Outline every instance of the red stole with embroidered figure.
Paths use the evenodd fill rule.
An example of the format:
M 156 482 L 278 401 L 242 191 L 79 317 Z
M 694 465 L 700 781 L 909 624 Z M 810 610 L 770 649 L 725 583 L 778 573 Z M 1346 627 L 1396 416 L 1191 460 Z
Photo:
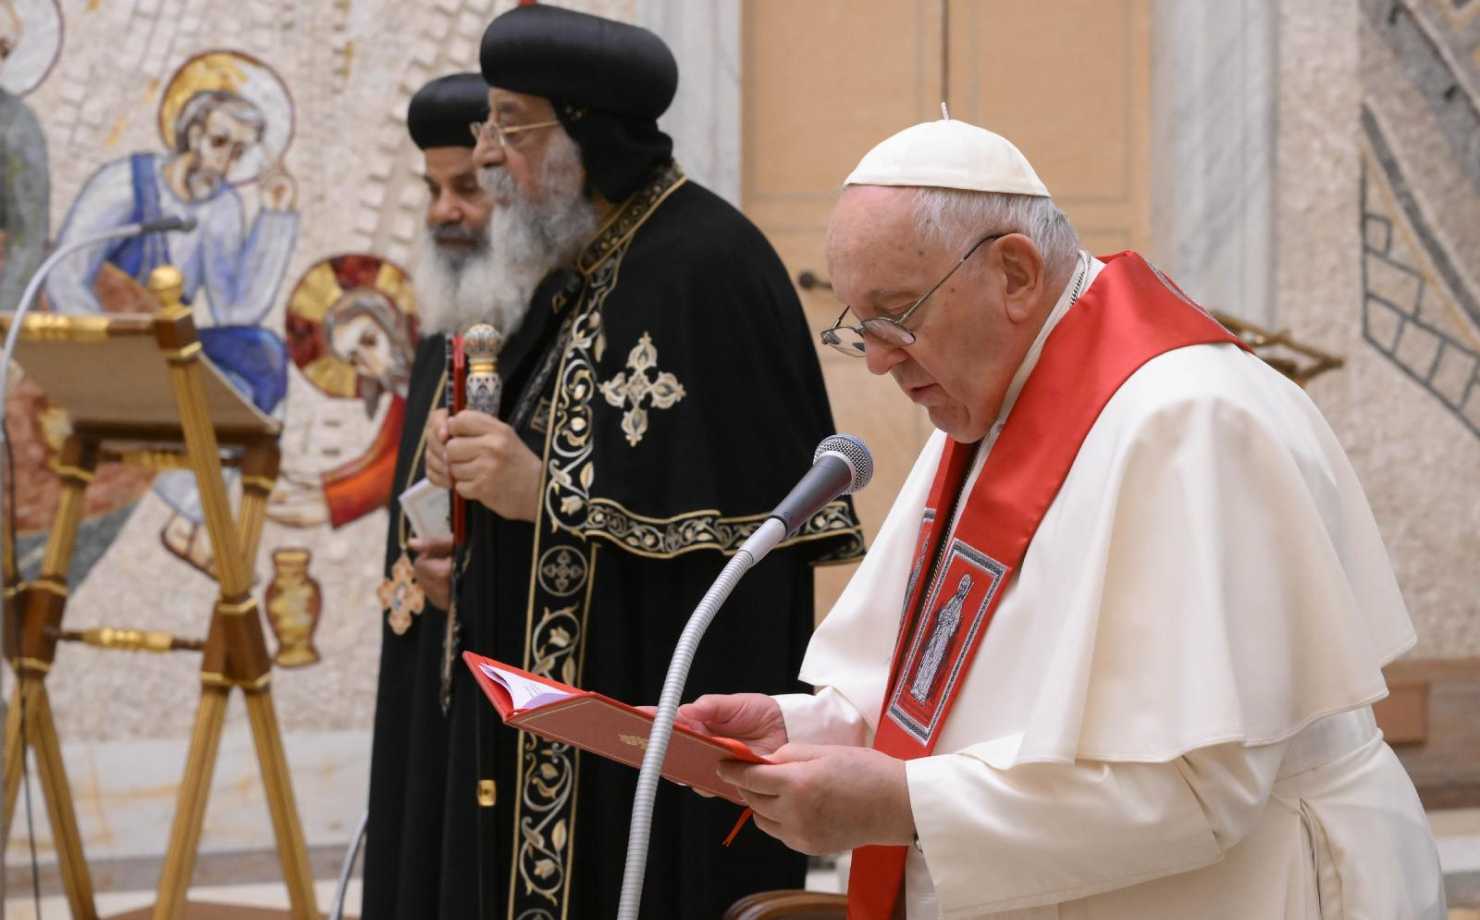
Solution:
M 927 500 L 890 674 L 873 747 L 898 758 L 911 759 L 931 754 L 1011 576 L 1019 568 L 1037 528 L 1059 490 L 1085 437 L 1114 393 L 1142 364 L 1166 352 L 1191 345 L 1225 343 L 1246 347 L 1135 252 L 1105 257 L 1106 267 L 1053 330 L 985 462 L 953 533 L 949 527 L 978 445 L 948 441 Z M 848 890 L 848 920 L 890 920 L 900 897 L 908 847 L 870 846 L 854 850 Z

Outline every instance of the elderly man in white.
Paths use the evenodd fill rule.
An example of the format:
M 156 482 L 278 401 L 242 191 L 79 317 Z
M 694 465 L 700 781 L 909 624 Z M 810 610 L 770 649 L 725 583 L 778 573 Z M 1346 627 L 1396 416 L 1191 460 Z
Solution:
M 891 377 L 940 429 L 925 447 L 859 571 L 812 641 L 800 674 L 818 694 L 704 696 L 680 710 L 681 721 L 770 751 L 774 766 L 723 765 L 723 777 L 741 787 L 761 829 L 808 853 L 854 849 L 849 920 L 949 918 L 1443 918 L 1443 883 L 1430 830 L 1411 783 L 1376 727 L 1369 704 L 1387 693 L 1380 668 L 1414 644 L 1414 634 L 1366 499 L 1333 433 L 1302 391 L 1250 354 L 1136 253 L 1092 259 L 1022 154 L 1001 136 L 947 119 L 910 128 L 876 146 L 849 178 L 828 229 L 828 267 L 846 312 L 822 338 Z

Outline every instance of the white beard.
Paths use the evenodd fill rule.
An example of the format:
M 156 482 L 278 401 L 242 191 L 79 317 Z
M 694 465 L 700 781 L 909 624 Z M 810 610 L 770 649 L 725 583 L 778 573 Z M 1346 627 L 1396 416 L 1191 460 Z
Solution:
M 556 131 L 551 139 L 539 176 L 539 198 L 528 198 L 502 167 L 481 170 L 479 179 L 494 197 L 495 205 L 488 236 L 493 241 L 492 278 L 496 280 L 483 292 L 489 311 L 503 315 L 515 315 L 522 318 L 539 283 L 555 268 L 571 263 L 595 235 L 600 223 L 596 207 L 584 194 L 585 175 L 577 146 L 564 131 Z
M 423 333 L 460 333 L 473 324 L 485 322 L 492 323 L 507 337 L 522 321 L 523 309 L 511 314 L 495 310 L 490 303 L 489 291 L 496 287 L 500 269 L 493 257 L 494 250 L 488 232 L 483 233 L 479 242 L 472 250 L 454 249 L 437 244 L 431 230 L 425 230 L 419 235 L 412 279 Z

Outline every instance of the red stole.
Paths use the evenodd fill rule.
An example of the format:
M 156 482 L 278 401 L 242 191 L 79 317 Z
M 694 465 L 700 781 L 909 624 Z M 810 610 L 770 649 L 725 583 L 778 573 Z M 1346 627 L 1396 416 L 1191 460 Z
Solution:
M 1106 267 L 1053 330 L 985 462 L 954 533 L 948 530 L 977 445 L 948 441 L 927 500 L 900 629 L 873 747 L 898 758 L 909 759 L 930 755 L 1009 580 L 1021 564 L 1033 536 L 1063 482 L 1085 437 L 1114 393 L 1144 363 L 1166 352 L 1189 345 L 1219 343 L 1244 345 L 1135 252 L 1126 252 L 1105 258 Z M 907 847 L 869 846 L 854 850 L 848 893 L 848 920 L 890 920 L 901 893 Z

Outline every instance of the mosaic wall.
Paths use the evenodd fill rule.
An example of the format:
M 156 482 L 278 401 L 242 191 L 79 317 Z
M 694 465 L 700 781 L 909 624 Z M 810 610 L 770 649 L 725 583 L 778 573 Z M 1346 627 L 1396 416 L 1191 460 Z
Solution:
M 1363 337 L 1456 417 L 1474 435 L 1480 438 L 1480 291 L 1473 274 L 1480 262 L 1480 14 L 1480 4 L 1458 0 L 1400 3 L 1389 0 L 1363 0 L 1362 7 L 1363 102 L 1360 116 L 1362 145 Z
M 1480 4 L 1472 0 L 1312 0 L 1280 5 L 1276 214 L 1278 321 L 1300 339 L 1343 356 L 1346 366 L 1314 380 L 1309 389 L 1346 448 L 1367 492 L 1419 633 L 1419 657 L 1480 656 L 1480 400 L 1480 90 Z
M 425 202 L 419 153 L 405 136 L 404 113 L 410 94 L 433 75 L 476 68 L 478 40 L 490 19 L 513 0 L 0 0 L 0 308 L 10 309 L 48 247 L 139 220 L 178 214 L 196 217 L 197 229 L 158 244 L 100 246 L 62 262 L 45 287 L 51 308 L 80 313 L 137 309 L 147 271 L 164 260 L 180 265 L 206 353 L 260 409 L 283 420 L 284 471 L 271 500 L 254 590 L 277 633 L 275 692 L 286 731 L 369 727 L 379 646 L 377 586 L 386 516 L 364 497 L 386 492 L 372 460 L 396 449 L 402 396 L 417 331 L 415 302 L 407 269 Z M 193 481 L 186 474 L 105 467 L 90 491 L 73 571 L 68 626 L 127 625 L 202 636 L 216 588 Z M 64 645 L 50 685 L 64 739 L 178 738 L 188 733 L 198 687 L 195 655 L 138 659 Z M 36 571 L 58 490 L 48 466 L 66 433 L 66 417 L 22 378 L 8 409 L 17 453 L 21 567 Z M 567 4 L 621 18 L 634 18 L 633 0 Z

